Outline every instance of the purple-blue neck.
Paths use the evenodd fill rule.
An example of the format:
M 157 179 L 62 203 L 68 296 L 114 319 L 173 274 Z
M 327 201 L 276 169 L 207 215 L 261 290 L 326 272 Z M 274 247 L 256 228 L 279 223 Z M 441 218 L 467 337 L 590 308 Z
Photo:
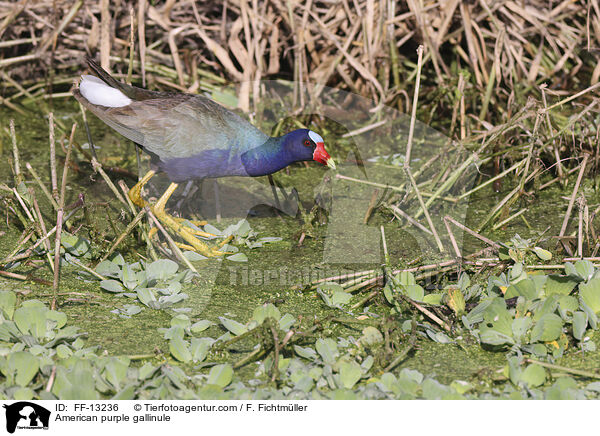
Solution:
M 273 137 L 266 141 L 263 145 L 254 148 L 242 154 L 241 159 L 247 174 L 251 176 L 260 176 L 274 173 L 297 161 L 304 161 L 312 159 L 312 150 L 301 143 L 307 134 L 307 129 L 298 129 L 280 137 Z

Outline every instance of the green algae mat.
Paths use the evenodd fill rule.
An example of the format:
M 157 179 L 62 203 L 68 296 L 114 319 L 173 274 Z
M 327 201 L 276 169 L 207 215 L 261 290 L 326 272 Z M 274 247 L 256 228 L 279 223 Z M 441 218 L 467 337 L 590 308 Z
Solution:
M 417 183 L 429 204 L 433 227 L 441 230 L 439 240 L 448 250 L 440 254 L 403 167 L 403 157 L 389 144 L 406 141 L 406 134 L 372 143 L 368 137 L 369 150 L 343 140 L 336 142 L 334 158 L 361 154 L 362 166 L 348 165 L 336 173 L 298 164 L 277 175 L 273 187 L 266 179 L 236 180 L 189 186 L 169 206 L 184 217 L 209 219 L 202 229 L 216 236 L 208 243 L 226 239 L 225 256 L 213 260 L 170 244 L 166 235 L 147 231 L 151 223 L 141 211 L 128 206 L 120 181 L 130 187 L 136 182 L 134 147 L 90 118 L 90 127 L 98 136 L 94 165 L 84 129 L 77 127 L 70 140 L 70 123 L 82 121 L 75 107 L 65 106 L 53 117 L 66 127 L 55 126 L 57 191 L 66 162 L 64 193 L 53 196 L 47 119 L 14 121 L 16 154 L 12 152 L 10 128 L 2 138 L 0 210 L 4 218 L 0 230 L 0 395 L 7 399 L 173 399 L 177 398 L 230 399 L 496 399 L 596 399 L 600 391 L 597 345 L 600 308 L 600 274 L 593 259 L 561 259 L 547 228 L 561 226 L 562 215 L 546 213 L 564 203 L 559 196 L 572 194 L 576 181 L 550 186 L 536 203 L 529 204 L 523 218 L 502 226 L 488 226 L 490 212 L 523 180 L 508 174 L 500 194 L 477 176 L 481 163 L 469 150 L 455 148 L 425 126 L 416 138 L 425 138 L 416 154 Z M 65 226 L 56 246 L 56 197 L 63 206 Z M 166 180 L 160 178 L 148 188 L 147 198 L 160 196 Z M 590 182 L 577 187 L 593 202 L 598 197 Z M 334 122 L 324 134 L 327 139 L 345 135 Z M 61 269 L 57 288 L 53 285 L 55 264 Z M 400 131 L 405 132 L 406 119 L 399 119 Z M 184 225 L 197 230 L 197 223 L 186 221 Z

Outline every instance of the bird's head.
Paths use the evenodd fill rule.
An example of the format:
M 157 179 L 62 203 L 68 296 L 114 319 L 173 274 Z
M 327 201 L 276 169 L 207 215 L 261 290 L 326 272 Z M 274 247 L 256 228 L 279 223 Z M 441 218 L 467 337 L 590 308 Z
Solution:
M 313 131 L 308 129 L 297 129 L 285 135 L 285 145 L 290 153 L 294 156 L 295 160 L 313 160 L 334 169 L 336 168 L 334 161 L 325 149 L 323 138 L 320 135 Z

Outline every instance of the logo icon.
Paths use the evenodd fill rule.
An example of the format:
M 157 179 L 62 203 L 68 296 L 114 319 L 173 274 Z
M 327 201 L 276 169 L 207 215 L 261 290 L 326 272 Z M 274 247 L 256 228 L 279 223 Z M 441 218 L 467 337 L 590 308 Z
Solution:
M 6 428 L 9 433 L 14 433 L 17 428 L 22 429 L 48 429 L 51 412 L 45 408 L 37 404 L 25 401 L 21 401 L 8 405 L 4 405 L 6 416 Z

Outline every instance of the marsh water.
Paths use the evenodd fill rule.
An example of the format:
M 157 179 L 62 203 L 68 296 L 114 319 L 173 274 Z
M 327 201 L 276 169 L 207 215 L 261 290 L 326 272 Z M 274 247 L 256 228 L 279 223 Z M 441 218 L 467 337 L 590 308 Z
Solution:
M 248 319 L 254 308 L 266 302 L 274 302 L 283 313 L 318 319 L 332 312 L 315 292 L 305 287 L 312 281 L 349 272 L 380 268 L 384 260 L 381 232 L 382 225 L 392 266 L 401 268 L 416 260 L 422 265 L 449 258 L 450 254 L 440 256 L 432 239 L 388 213 L 375 212 L 366 224 L 362 221 L 373 198 L 389 194 L 389 190 L 375 186 L 338 178 L 336 174 L 386 185 L 398 186 L 405 182 L 403 168 L 388 160 L 381 164 L 372 160 L 398 152 L 388 145 L 399 137 L 394 130 L 370 132 L 359 148 L 364 167 L 356 166 L 356 148 L 340 139 L 335 127 L 324 133 L 329 151 L 339 164 L 337 174 L 315 164 L 296 164 L 274 176 L 290 197 L 279 194 L 280 208 L 276 208 L 270 184 L 266 178 L 211 180 L 187 188 L 187 196 L 180 195 L 187 187 L 183 185 L 169 204 L 173 211 L 187 217 L 194 214 L 220 229 L 246 218 L 257 237 L 277 237 L 282 239 L 256 248 L 238 247 L 249 258 L 247 262 L 211 259 L 194 262 L 201 275 L 183 289 L 191 297 L 179 306 L 189 308 L 191 318 L 217 321 L 219 315 L 242 321 Z M 102 291 L 97 281 L 83 280 L 76 267 L 66 264 L 61 273 L 59 309 L 67 314 L 70 322 L 86 332 L 88 345 L 98 345 L 112 355 L 144 355 L 165 347 L 166 342 L 156 329 L 169 326 L 171 311 L 146 309 L 129 319 L 110 312 L 128 302 L 127 298 Z M 72 233 L 92 240 L 96 258 L 111 246 L 115 237 L 114 228 L 122 232 L 130 219 L 100 176 L 94 172 L 86 156 L 74 148 L 68 176 L 66 205 L 75 202 L 83 193 L 91 221 L 84 223 L 81 210 L 73 219 Z M 0 108 L 0 183 L 13 187 L 11 140 L 7 132 L 9 118 L 14 119 L 21 166 L 28 186 L 34 189 L 47 225 L 55 222 L 52 208 L 24 166 L 29 162 L 46 185 L 50 186 L 48 119 L 43 114 L 26 118 Z M 479 347 L 447 345 L 427 341 L 401 363 L 401 367 L 416 369 L 443 382 L 468 378 L 480 371 L 494 372 L 505 363 L 505 354 L 485 351 Z M 535 238 L 550 226 L 549 234 L 558 234 L 567 204 L 560 196 L 570 195 L 572 187 L 563 188 L 557 183 L 534 198 L 522 197 L 520 208 L 528 208 L 522 217 L 493 232 L 488 228 L 483 234 L 493 240 L 507 241 L 516 234 L 526 238 Z M 147 162 L 138 170 L 134 145 L 89 114 L 88 121 L 99 159 L 115 183 L 122 178 L 130 188 Z M 505 178 L 500 192 L 494 192 L 491 184 L 459 204 L 450 202 L 439 209 L 438 223 L 446 212 L 474 229 L 518 181 Z M 6 209 L 6 203 L 0 203 L 0 259 L 11 253 L 22 235 L 23 227 Z M 90 152 L 78 106 L 71 100 L 55 103 L 54 116 L 69 129 L 74 120 L 78 123 L 74 141 Z M 0 278 L 0 289 L 17 291 L 20 299 L 36 298 L 49 303 L 53 288 L 43 284 Z M 130 262 L 147 258 L 145 246 L 130 235 L 117 250 Z M 53 281 L 47 264 L 41 260 L 17 265 L 11 271 Z M 472 165 L 465 182 L 473 185 L 491 174 L 490 165 Z M 57 131 L 59 184 L 68 136 Z M 480 241 L 461 234 L 461 249 L 467 254 L 483 248 Z M 148 196 L 158 196 L 168 182 L 164 177 L 157 177 L 150 186 Z M 563 360 L 573 367 L 586 367 L 580 355 L 571 354 Z M 416 167 L 431 156 L 416 149 L 414 162 Z M 597 198 L 592 181 L 584 182 L 587 197 Z M 386 140 L 377 141 L 380 134 L 387 134 Z M 550 174 L 542 174 L 542 180 L 550 180 Z M 330 332 L 335 337 L 343 332 Z

